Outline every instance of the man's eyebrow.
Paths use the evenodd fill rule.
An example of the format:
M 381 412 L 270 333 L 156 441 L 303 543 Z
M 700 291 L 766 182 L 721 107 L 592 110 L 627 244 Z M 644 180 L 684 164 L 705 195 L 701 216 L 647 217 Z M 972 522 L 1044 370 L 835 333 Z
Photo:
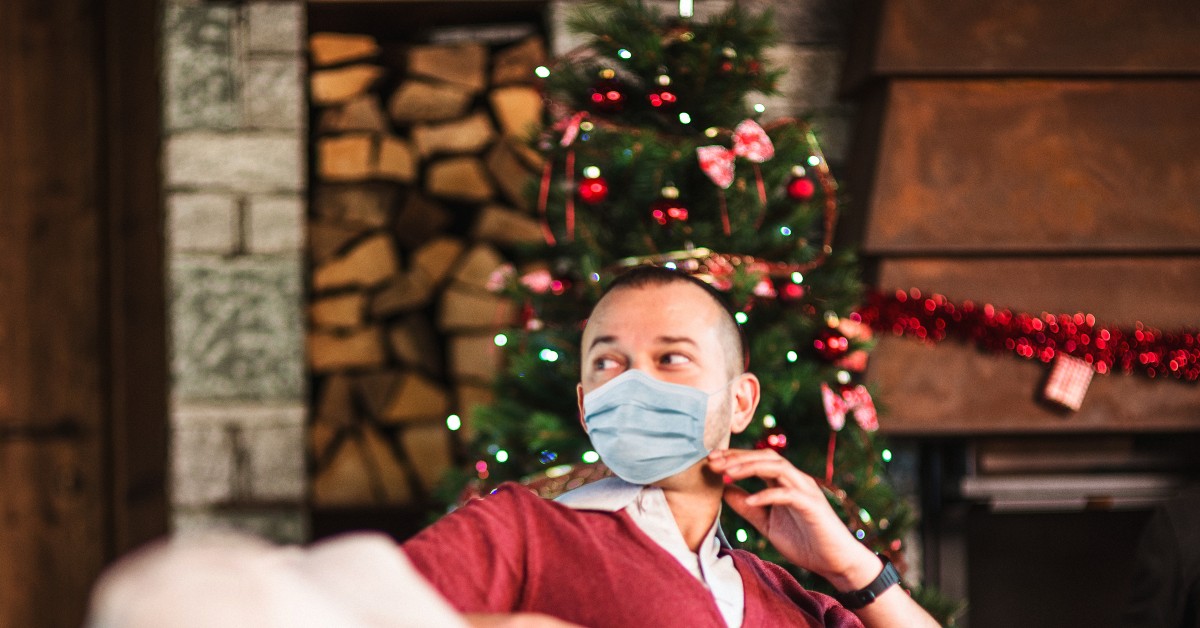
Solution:
M 656 338 L 656 342 L 663 344 L 668 344 L 683 343 L 690 344 L 694 346 L 698 346 L 697 342 L 691 338 L 686 336 L 660 336 Z
M 599 336 L 593 340 L 593 342 L 589 345 L 588 350 L 589 351 L 594 348 L 599 344 L 612 344 L 616 342 L 616 337 L 611 335 L 606 336 Z

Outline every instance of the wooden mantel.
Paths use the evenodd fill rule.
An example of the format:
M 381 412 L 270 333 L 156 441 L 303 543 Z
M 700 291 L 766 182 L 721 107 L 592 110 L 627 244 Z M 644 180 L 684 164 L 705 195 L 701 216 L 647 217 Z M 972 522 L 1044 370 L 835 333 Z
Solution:
M 877 288 L 887 291 L 911 288 L 1033 313 L 1090 312 L 1105 324 L 1127 326 L 1139 321 L 1158 328 L 1200 327 L 1200 124 L 1200 61 L 1194 38 L 1200 27 L 1200 7 L 1157 8 L 1129 0 L 1096 5 L 1078 0 L 1050 4 L 1027 0 L 1001 4 L 976 2 L 950 7 L 929 0 L 900 3 L 872 2 L 849 63 L 847 84 L 867 103 L 850 183 L 857 214 L 849 217 Z M 882 427 L 892 434 L 972 435 L 1010 433 L 1155 432 L 1200 430 L 1200 385 L 1118 374 L 1095 377 L 1079 412 L 1060 411 L 1038 399 L 1049 367 L 948 342 L 933 348 L 908 339 L 882 338 L 867 373 L 890 407 Z

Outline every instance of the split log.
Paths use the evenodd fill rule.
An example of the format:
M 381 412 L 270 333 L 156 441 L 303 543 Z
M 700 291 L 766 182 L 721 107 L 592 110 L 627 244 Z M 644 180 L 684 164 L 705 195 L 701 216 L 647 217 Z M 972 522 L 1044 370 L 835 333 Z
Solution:
M 316 460 L 319 465 L 327 464 L 327 459 L 331 453 L 331 449 L 340 432 L 338 428 L 325 423 L 314 423 L 308 427 L 308 444 L 312 459 Z
M 349 426 L 355 422 L 355 414 L 353 406 L 351 380 L 344 374 L 333 374 L 326 379 L 318 399 L 314 422 L 328 425 L 338 428 Z
M 439 237 L 423 245 L 411 254 L 410 261 L 413 270 L 423 272 L 433 286 L 441 284 L 448 275 L 465 249 L 465 244 L 459 239 L 451 237 Z
M 453 332 L 475 330 L 492 330 L 509 325 L 514 321 L 517 309 L 512 301 L 495 295 L 452 285 L 443 293 L 438 322 L 440 328 L 445 331 Z
M 474 94 L 480 92 L 486 85 L 486 70 L 488 55 L 486 48 L 480 44 L 463 44 L 448 46 L 417 46 L 409 49 L 407 69 L 410 74 L 430 78 L 464 87 Z
M 340 223 L 360 225 L 377 228 L 385 226 L 388 222 L 397 198 L 397 186 L 384 183 L 365 182 L 353 184 L 322 184 L 317 186 L 313 202 L 314 213 L 321 218 Z
M 327 465 L 317 470 L 312 482 L 312 501 L 315 506 L 350 506 L 368 504 L 375 502 L 375 494 L 371 486 L 371 474 L 366 459 L 365 449 L 360 438 L 355 436 L 343 439 Z
M 500 126 L 501 131 L 505 136 L 524 139 L 533 136 L 537 131 L 541 122 L 543 110 L 543 97 L 537 89 L 527 86 L 510 86 L 495 88 L 487 96 Z
M 378 420 L 386 410 L 389 402 L 393 395 L 402 376 L 401 372 L 394 370 L 387 370 L 364 373 L 354 377 L 354 388 L 361 403 L 360 408 L 367 413 L 368 417 L 373 420 Z
M 491 382 L 499 372 L 503 357 L 503 351 L 496 346 L 494 333 L 486 334 L 458 335 L 451 338 L 449 344 L 449 361 L 452 373 L 456 381 L 484 384 Z
M 438 346 L 436 334 L 429 320 L 423 314 L 410 314 L 388 329 L 388 340 L 394 356 L 405 365 L 417 368 L 431 375 L 438 375 L 442 369 L 442 349 Z
M 354 245 L 345 256 L 330 261 L 316 268 L 313 273 L 313 287 L 316 292 L 345 287 L 372 287 L 382 283 L 400 271 L 400 264 L 390 239 L 386 234 L 376 234 Z
M 496 205 L 489 205 L 482 209 L 473 228 L 472 237 L 477 240 L 503 245 L 538 242 L 544 237 L 540 226 L 537 220 L 527 215 Z
M 529 210 L 530 204 L 527 192 L 532 184 L 534 176 L 532 172 L 526 168 L 518 158 L 508 142 L 497 142 L 489 152 L 486 158 L 487 167 L 493 178 L 499 185 L 504 197 L 512 204 L 522 209 Z
M 383 435 L 375 428 L 366 425 L 362 434 L 364 446 L 369 458 L 369 467 L 373 472 L 373 481 L 380 501 L 386 504 L 402 504 L 412 500 L 412 490 L 408 472 L 406 472 L 397 459 L 393 447 Z
M 454 274 L 454 278 L 456 282 L 486 291 L 494 272 L 507 262 L 491 245 L 481 243 L 476 245 L 462 257 Z
M 320 329 L 341 329 L 358 327 L 363 324 L 366 306 L 366 296 L 360 292 L 314 299 L 309 308 L 309 317 L 313 327 Z
M 379 329 L 375 327 L 368 327 L 345 334 L 339 334 L 321 331 L 310 332 L 308 336 L 308 357 L 310 369 L 317 373 L 326 373 L 334 371 L 375 368 L 382 366 L 385 360 Z
M 441 124 L 425 124 L 413 126 L 412 138 L 419 154 L 424 158 L 437 154 L 479 153 L 495 138 L 496 134 L 490 119 L 485 113 L 478 112 L 468 117 Z
M 403 376 L 386 408 L 379 418 L 381 422 L 388 424 L 397 424 L 423 419 L 444 419 L 449 410 L 450 404 L 449 396 L 441 386 L 428 377 L 412 371 Z
M 374 296 L 371 305 L 371 313 L 374 318 L 384 318 L 400 313 L 420 308 L 428 304 L 432 299 L 434 287 L 423 273 L 413 272 L 407 272 L 394 277 L 388 285 Z
M 409 249 L 413 249 L 445 230 L 451 221 L 451 213 L 439 204 L 418 193 L 410 191 L 396 219 L 393 232 L 396 239 L 401 245 Z
M 322 67 L 372 57 L 379 54 L 380 48 L 374 37 L 365 35 L 334 33 L 316 33 L 309 37 L 309 49 L 314 67 Z
M 415 180 L 417 173 L 417 160 L 413 150 L 407 141 L 393 136 L 382 136 L 378 151 L 378 157 L 373 169 L 373 175 L 383 179 L 404 183 L 408 183 Z
M 494 195 L 494 189 L 486 171 L 478 159 L 473 157 L 456 157 L 435 162 L 428 166 L 426 181 L 426 192 L 433 196 L 458 201 L 481 202 L 491 199 Z
M 474 423 L 475 411 L 477 407 L 492 404 L 496 398 L 492 389 L 488 386 L 475 385 L 468 382 L 457 386 L 455 390 L 456 398 L 456 408 L 462 423 L 459 434 L 463 442 L 468 442 L 474 438 Z
M 365 94 L 385 72 L 381 67 L 370 65 L 356 65 L 343 68 L 320 70 L 310 75 L 310 95 L 312 103 L 319 106 L 329 106 L 347 102 Z
M 319 178 L 326 181 L 361 181 L 371 177 L 374 147 L 373 137 L 368 134 L 350 134 L 341 136 L 322 138 L 318 140 L 317 151 L 317 173 Z
M 544 40 L 538 36 L 534 36 L 497 52 L 494 57 L 491 81 L 492 85 L 501 85 L 515 83 L 534 83 L 537 79 L 534 71 L 538 66 L 547 65 L 547 55 Z
M 423 81 L 409 80 L 400 85 L 389 99 L 388 110 L 393 121 L 403 124 L 418 122 L 441 121 L 462 117 L 466 112 L 472 98 L 470 91 L 458 86 L 443 84 L 432 84 Z
M 310 222 L 308 232 L 308 245 L 309 257 L 315 265 L 322 264 L 341 252 L 348 244 L 362 233 L 363 229 L 325 222 Z
M 389 129 L 388 122 L 383 112 L 379 97 L 373 94 L 364 94 L 347 102 L 343 105 L 326 109 L 321 113 L 318 124 L 318 131 L 322 134 L 331 134 L 351 132 L 369 132 L 379 134 L 387 133 Z
M 407 425 L 399 434 L 399 442 L 421 485 L 427 493 L 433 491 L 443 476 L 452 466 L 452 453 L 449 436 L 443 421 Z

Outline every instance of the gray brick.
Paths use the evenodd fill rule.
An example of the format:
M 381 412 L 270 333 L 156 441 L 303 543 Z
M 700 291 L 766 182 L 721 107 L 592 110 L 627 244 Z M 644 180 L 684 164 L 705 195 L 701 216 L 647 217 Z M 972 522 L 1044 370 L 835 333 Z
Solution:
M 247 533 L 279 543 L 296 544 L 308 542 L 310 536 L 307 512 L 301 507 L 291 508 L 243 508 L 214 510 L 199 508 L 178 508 L 172 514 L 173 533 L 184 536 L 207 533 L 219 530 L 229 530 Z
M 304 21 L 303 2 L 249 2 L 245 8 L 246 24 L 246 47 L 251 52 L 289 52 L 300 53 L 303 45 Z
M 193 189 L 245 191 L 249 192 L 298 191 L 303 187 L 304 139 L 296 133 L 268 133 L 264 132 L 232 133 L 189 132 L 173 135 L 166 140 L 164 161 L 166 185 L 170 189 Z
M 207 252 L 221 254 L 231 254 L 238 246 L 238 234 L 239 222 L 237 197 L 225 194 L 188 193 L 176 193 L 169 196 L 167 202 L 167 235 L 169 250 L 173 252 Z
M 171 498 L 174 505 L 203 505 L 224 502 L 232 498 L 235 463 L 232 442 L 229 432 L 220 423 L 176 428 L 171 431 Z
M 837 105 L 844 55 L 841 49 L 826 47 L 819 48 L 784 44 L 772 48 L 767 55 L 768 64 L 786 68 L 787 72 L 779 82 L 780 95 L 767 101 L 768 110 L 783 111 L 788 116 Z
M 751 0 L 743 4 L 749 11 L 758 12 L 768 8 L 773 11 L 775 24 L 781 42 L 803 44 L 829 44 L 845 46 L 856 3 L 852 0 L 790 0 L 786 3 L 775 0 Z
M 269 58 L 251 58 L 246 63 L 245 83 L 243 91 L 246 124 L 250 127 L 262 129 L 284 129 L 299 130 L 303 128 L 303 104 L 306 100 L 302 79 L 302 61 L 298 58 Z
M 256 196 L 249 199 L 247 205 L 245 244 L 250 253 L 271 253 L 299 251 L 304 246 L 305 220 L 304 205 L 299 195 L 288 196 Z
M 173 410 L 172 421 L 183 445 L 197 448 L 178 451 L 176 468 L 181 474 L 193 468 L 204 469 L 204 464 L 190 461 L 194 455 L 208 455 L 223 461 L 220 466 L 229 470 L 223 474 L 198 474 L 199 479 L 177 476 L 176 485 L 188 489 L 176 499 L 177 503 L 191 504 L 230 500 L 236 503 L 257 502 L 302 502 L 305 496 L 306 476 L 304 457 L 305 418 L 307 411 L 303 404 L 263 404 L 180 404 Z M 201 481 L 214 481 L 218 486 L 196 486 Z M 198 503 L 194 496 L 209 498 Z M 206 435 L 201 440 L 196 434 Z
M 164 19 L 164 48 L 165 124 L 168 129 L 193 129 L 198 128 L 221 129 L 236 128 L 240 114 L 237 96 L 236 65 L 232 27 L 237 11 L 228 5 L 215 3 L 195 6 L 170 5 L 166 9 Z
M 190 256 L 172 259 L 170 278 L 172 334 L 172 370 L 175 397 L 182 402 L 193 400 L 301 400 L 304 388 L 301 276 L 301 262 L 298 254 L 284 257 L 248 257 L 225 259 Z

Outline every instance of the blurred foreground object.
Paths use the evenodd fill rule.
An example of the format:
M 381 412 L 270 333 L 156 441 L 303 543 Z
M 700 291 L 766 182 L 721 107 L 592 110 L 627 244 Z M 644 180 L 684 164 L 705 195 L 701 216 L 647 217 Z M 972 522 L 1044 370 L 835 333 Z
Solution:
M 177 539 L 153 544 L 118 562 L 103 574 L 93 592 L 86 628 L 184 628 L 252 626 L 256 628 L 390 628 L 434 626 L 455 628 L 466 625 L 440 595 L 426 583 L 391 539 L 383 535 L 362 533 L 341 536 L 307 547 L 280 547 L 252 537 L 227 533 Z

